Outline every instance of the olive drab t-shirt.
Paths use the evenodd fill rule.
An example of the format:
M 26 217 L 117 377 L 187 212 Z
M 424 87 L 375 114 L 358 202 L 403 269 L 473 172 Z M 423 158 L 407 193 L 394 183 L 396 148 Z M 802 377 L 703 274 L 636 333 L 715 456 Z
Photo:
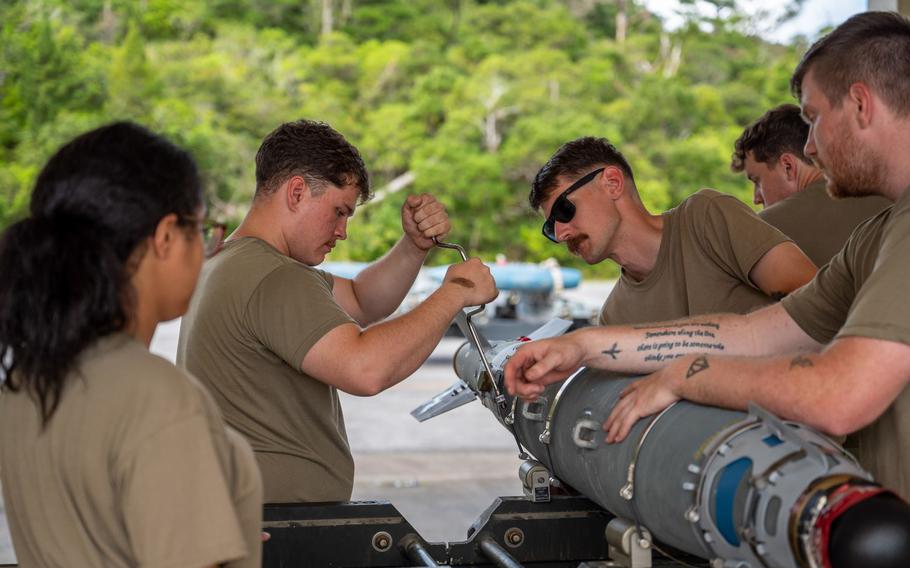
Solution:
M 796 323 L 812 338 L 822 343 L 845 337 L 861 337 L 910 344 L 910 302 L 907 298 L 910 283 L 910 189 L 895 204 L 859 226 L 841 251 L 805 286 L 783 300 L 783 306 Z M 887 410 L 871 424 L 851 436 L 857 445 L 860 462 L 886 487 L 896 490 L 906 499 L 910 496 L 910 390 L 905 388 Z M 873 382 L 876 377 L 866 377 Z
M 21 566 L 69 567 L 80 566 L 129 567 L 209 566 L 224 563 L 233 567 L 257 568 L 261 562 L 261 481 L 249 444 L 225 425 L 213 401 L 197 381 L 124 334 L 116 334 L 102 339 L 83 353 L 65 385 L 59 406 L 44 428 L 35 399 L 25 391 L 0 390 L 0 467 L 5 503 L 15 551 Z
M 600 325 L 621 325 L 670 320 L 693 315 L 722 312 L 745 313 L 772 303 L 772 299 L 751 282 L 748 274 L 764 254 L 774 247 L 790 240 L 779 231 L 759 219 L 753 211 L 735 197 L 708 189 L 704 189 L 686 198 L 678 207 L 664 213 L 662 235 L 657 261 L 649 275 L 641 281 L 636 281 L 623 272 L 603 306 L 600 321 Z
M 177 359 L 208 387 L 228 423 L 250 441 L 263 477 L 265 503 L 349 500 L 352 492 L 354 469 L 337 389 L 303 373 L 300 366 L 309 349 L 334 327 L 354 322 L 336 303 L 332 293 L 332 276 L 291 259 L 259 239 L 249 237 L 228 241 L 222 251 L 205 263 L 189 310 L 182 320 Z
M 768 223 L 777 228 L 795 242 L 817 266 L 821 267 L 828 263 L 835 254 L 840 251 L 855 228 L 861 223 L 891 205 L 891 201 L 879 196 L 870 196 L 855 198 L 834 199 L 829 196 L 826 189 L 826 181 L 823 179 L 759 212 L 759 216 Z

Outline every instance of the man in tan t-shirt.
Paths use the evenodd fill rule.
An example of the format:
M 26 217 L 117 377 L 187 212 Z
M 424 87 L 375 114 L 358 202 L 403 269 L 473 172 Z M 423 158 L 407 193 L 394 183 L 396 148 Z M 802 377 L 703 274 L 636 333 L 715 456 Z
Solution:
M 810 128 L 804 152 L 821 166 L 833 197 L 849 197 L 877 194 L 895 204 L 858 227 L 840 253 L 806 286 L 776 304 L 747 315 L 714 315 L 640 328 L 622 326 L 582 330 L 554 340 L 530 343 L 518 350 L 506 366 L 506 387 L 530 399 L 542 392 L 543 385 L 563 379 L 582 364 L 624 372 L 657 372 L 630 385 L 604 424 L 608 441 L 621 441 L 639 418 L 654 414 L 681 398 L 709 405 L 744 409 L 751 400 L 787 419 L 797 420 L 836 436 L 856 432 L 861 462 L 885 486 L 910 499 L 910 349 L 910 303 L 905 296 L 910 275 L 910 175 L 910 82 L 910 21 L 894 13 L 870 12 L 855 15 L 811 47 L 798 66 L 790 83 Z M 647 333 L 672 334 L 690 330 L 695 326 L 712 335 L 713 347 L 678 348 L 662 361 L 647 360 L 637 346 L 648 343 Z
M 823 174 L 803 152 L 809 128 L 801 116 L 799 107 L 792 104 L 784 104 L 770 110 L 746 128 L 736 143 L 730 168 L 737 172 L 744 172 L 754 186 L 754 202 L 764 207 L 759 216 L 791 238 L 817 266 L 824 266 L 843 247 L 853 230 L 862 222 L 878 213 L 892 203 L 879 196 L 869 196 L 835 199 L 828 195 Z
M 747 206 L 731 196 L 708 189 L 701 190 L 661 216 L 649 213 L 639 197 L 631 168 L 620 152 L 604 138 L 585 137 L 564 144 L 536 175 L 529 198 L 532 208 L 541 208 L 547 217 L 542 233 L 553 242 L 565 242 L 571 251 L 592 265 L 609 258 L 621 265 L 622 273 L 604 305 L 600 320 L 601 325 L 658 321 L 720 311 L 745 313 L 770 303 L 804 284 L 815 274 L 815 267 L 803 253 L 780 232 L 760 220 Z
M 302 120 L 282 125 L 265 138 L 256 156 L 257 188 L 250 211 L 219 253 L 205 265 L 193 300 L 182 322 L 177 359 L 204 382 L 221 408 L 226 421 L 250 441 L 262 473 L 265 502 L 334 501 L 350 499 L 354 470 L 337 390 L 363 396 L 375 395 L 412 374 L 432 352 L 457 312 L 464 307 L 486 303 L 497 295 L 489 270 L 477 258 L 450 267 L 441 287 L 419 306 L 401 317 L 376 324 L 400 305 L 433 243 L 432 237 L 444 238 L 450 227 L 443 207 L 429 195 L 409 196 L 401 210 L 404 235 L 387 254 L 350 280 L 315 269 L 338 240 L 347 238 L 346 225 L 358 202 L 369 198 L 368 174 L 358 151 L 325 123 Z

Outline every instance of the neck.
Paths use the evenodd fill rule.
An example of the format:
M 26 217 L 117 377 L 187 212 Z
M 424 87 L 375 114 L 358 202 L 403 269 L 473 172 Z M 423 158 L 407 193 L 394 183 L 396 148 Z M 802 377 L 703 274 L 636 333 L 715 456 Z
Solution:
M 134 280 L 133 286 L 135 291 L 136 304 L 134 307 L 134 311 L 126 327 L 125 332 L 130 336 L 147 347 L 150 346 L 154 333 L 160 320 L 157 314 L 157 309 L 146 299 L 150 296 L 141 283 Z
M 877 167 L 883 174 L 881 181 L 881 187 L 876 188 L 876 193 L 892 201 L 896 201 L 902 197 L 910 185 L 910 162 L 907 149 L 910 145 L 910 119 L 896 115 L 882 105 L 883 113 L 877 129 L 870 129 L 871 134 L 864 137 L 860 142 L 867 147 L 868 155 L 875 158 Z
M 882 153 L 884 169 L 888 174 L 885 180 L 885 185 L 882 189 L 881 194 L 892 201 L 896 201 L 901 198 L 910 186 L 910 161 L 907 154 L 906 148 L 910 147 L 910 134 L 907 134 L 907 129 L 910 129 L 910 120 L 902 120 L 893 131 L 893 136 L 882 141 L 884 150 Z
M 266 242 L 284 255 L 289 256 L 289 247 L 281 231 L 281 224 L 275 222 L 275 216 L 268 211 L 269 203 L 259 204 L 254 203 L 252 208 L 238 227 L 226 240 L 232 240 L 244 237 L 254 237 Z
M 638 213 L 622 220 L 614 238 L 615 244 L 609 257 L 620 265 L 628 276 L 637 281 L 645 280 L 656 264 L 659 253 L 663 235 L 664 218 L 660 215 L 652 215 L 642 208 Z
M 910 172 L 907 172 L 907 175 L 900 176 L 894 175 L 879 194 L 893 202 L 899 200 L 910 187 Z
M 810 166 L 806 167 L 800 167 L 800 168 L 797 174 L 797 191 L 801 191 L 805 189 L 810 185 L 824 179 L 824 176 L 820 169 Z

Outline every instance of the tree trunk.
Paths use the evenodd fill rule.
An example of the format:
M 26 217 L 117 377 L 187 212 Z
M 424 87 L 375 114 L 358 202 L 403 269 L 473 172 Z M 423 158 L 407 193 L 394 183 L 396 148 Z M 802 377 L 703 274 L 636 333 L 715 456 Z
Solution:
M 117 18 L 112 8 L 110 0 L 105 0 L 99 20 L 97 25 L 102 39 L 104 43 L 111 44 L 115 41 L 116 34 Z
M 333 30 L 333 0 L 321 0 L 321 35 L 326 36 L 331 34 Z
M 615 38 L 617 43 L 624 43 L 627 36 L 628 18 L 626 7 L 626 0 L 616 0 L 617 9 L 616 20 L 616 36 Z

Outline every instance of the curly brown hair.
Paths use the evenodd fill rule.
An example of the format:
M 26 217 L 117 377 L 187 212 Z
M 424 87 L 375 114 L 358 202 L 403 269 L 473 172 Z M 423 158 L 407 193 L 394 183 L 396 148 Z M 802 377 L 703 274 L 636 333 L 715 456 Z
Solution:
M 735 143 L 730 168 L 735 172 L 742 172 L 745 168 L 745 162 L 748 152 L 752 153 L 755 160 L 765 164 L 773 164 L 783 153 L 791 153 L 807 164 L 812 163 L 803 153 L 810 126 L 802 119 L 799 106 L 791 104 L 782 104 L 768 111 L 745 129 Z
M 265 137 L 256 155 L 256 198 L 270 194 L 294 175 L 301 175 L 316 193 L 321 192 L 327 183 L 340 187 L 352 185 L 358 188 L 360 201 L 365 202 L 371 198 L 369 177 L 363 160 L 357 149 L 329 125 L 323 122 L 303 119 L 282 124 Z

